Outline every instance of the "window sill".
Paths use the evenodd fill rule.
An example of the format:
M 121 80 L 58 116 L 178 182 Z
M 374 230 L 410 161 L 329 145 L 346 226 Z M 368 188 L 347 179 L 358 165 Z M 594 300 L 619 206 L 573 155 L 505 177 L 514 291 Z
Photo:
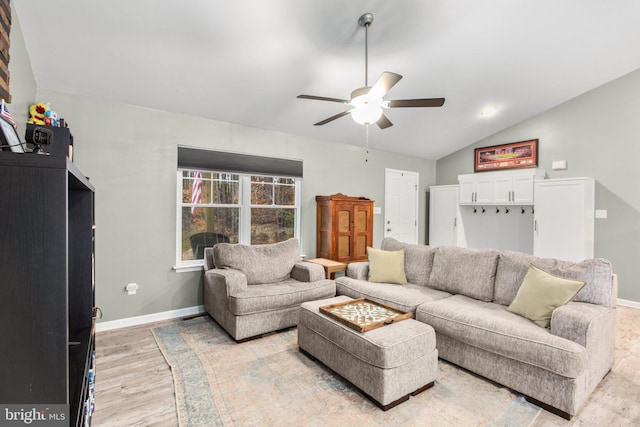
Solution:
M 204 267 L 203 262 L 202 264 L 180 265 L 175 265 L 173 266 L 173 270 L 177 273 L 191 272 L 198 271 L 203 271 Z

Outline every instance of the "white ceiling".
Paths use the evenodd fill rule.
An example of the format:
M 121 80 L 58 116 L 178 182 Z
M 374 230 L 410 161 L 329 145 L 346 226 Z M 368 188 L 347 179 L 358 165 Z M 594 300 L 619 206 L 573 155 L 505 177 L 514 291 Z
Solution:
M 312 124 L 347 109 L 338 103 L 295 99 L 299 93 L 346 99 L 352 90 L 364 85 L 364 30 L 356 24 L 361 13 L 372 12 L 375 20 L 369 31 L 369 81 L 374 81 L 385 70 L 405 76 L 387 95 L 387 99 L 446 97 L 443 108 L 394 109 L 386 112 L 394 126 L 383 131 L 372 125 L 369 143 L 372 148 L 437 159 L 640 67 L 640 1 L 634 0 L 274 0 L 55 0 L 14 0 L 14 5 L 24 36 L 38 87 L 198 116 L 265 129 L 357 145 L 365 145 L 365 129 L 347 116 L 321 127 Z M 481 109 L 491 104 L 499 108 L 496 116 L 490 119 L 480 117 Z

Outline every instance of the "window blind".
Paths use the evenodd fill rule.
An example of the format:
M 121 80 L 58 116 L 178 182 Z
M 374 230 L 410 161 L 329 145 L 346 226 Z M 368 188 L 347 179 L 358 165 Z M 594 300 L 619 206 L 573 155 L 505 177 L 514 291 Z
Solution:
M 269 175 L 299 178 L 303 178 L 303 164 L 302 160 L 270 157 L 211 150 L 200 148 L 182 146 L 178 146 L 178 168 L 184 168 L 206 170 L 212 170 L 224 172 Z

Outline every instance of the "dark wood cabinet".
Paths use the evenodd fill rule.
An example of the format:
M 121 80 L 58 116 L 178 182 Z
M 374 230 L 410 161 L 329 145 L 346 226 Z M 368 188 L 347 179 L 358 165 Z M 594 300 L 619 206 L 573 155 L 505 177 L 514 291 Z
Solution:
M 90 411 L 91 395 L 89 380 L 94 358 L 94 188 L 88 180 L 65 155 L 0 152 L 0 290 L 0 335 L 2 339 L 0 350 L 0 402 L 7 404 L 69 404 L 69 425 L 82 425 Z M 65 143 L 54 139 L 54 144 Z
M 341 262 L 364 261 L 368 259 L 366 248 L 373 245 L 373 209 L 374 201 L 361 197 L 351 197 L 339 193 L 329 196 L 316 196 L 317 208 L 317 217 L 316 256 Z

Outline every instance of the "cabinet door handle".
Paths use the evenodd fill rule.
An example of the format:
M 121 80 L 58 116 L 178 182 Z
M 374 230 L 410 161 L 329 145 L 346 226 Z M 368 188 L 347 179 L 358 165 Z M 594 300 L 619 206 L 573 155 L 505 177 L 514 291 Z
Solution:
M 537 232 L 538 230 L 537 220 L 534 220 L 534 231 Z
M 508 194 L 508 201 L 511 202 L 512 200 L 511 195 L 511 191 L 509 191 Z
M 454 218 L 454 228 L 457 227 L 457 218 L 458 217 Z

